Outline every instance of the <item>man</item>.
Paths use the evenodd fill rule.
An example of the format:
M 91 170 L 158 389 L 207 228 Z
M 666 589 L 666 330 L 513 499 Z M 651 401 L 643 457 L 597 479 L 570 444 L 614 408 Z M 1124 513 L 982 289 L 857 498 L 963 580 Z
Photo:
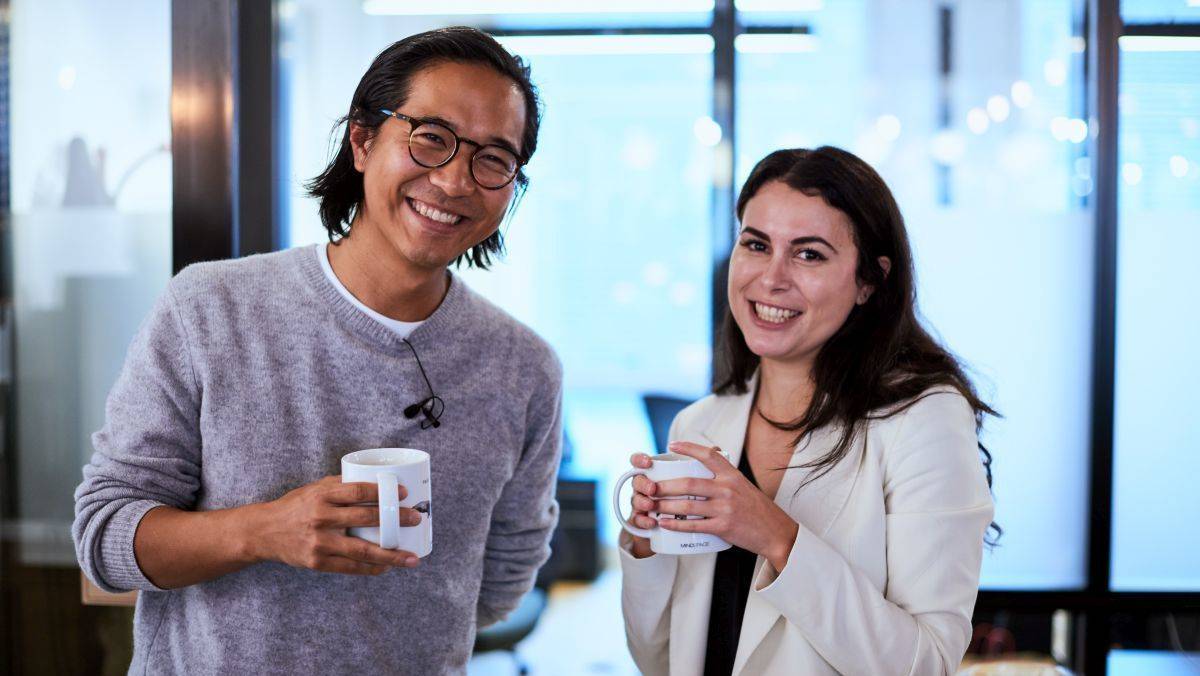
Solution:
M 373 62 L 355 92 L 339 153 L 311 186 L 332 244 L 189 267 L 173 280 L 136 337 L 108 402 L 106 426 L 94 436 L 95 452 L 76 495 L 75 539 L 81 567 L 104 590 L 142 589 L 136 616 L 133 673 L 463 673 L 477 627 L 496 622 L 515 607 L 546 557 L 558 510 L 553 495 L 561 441 L 561 368 L 551 349 L 532 332 L 467 288 L 447 267 L 456 260 L 485 267 L 500 247 L 498 225 L 526 180 L 521 169 L 535 149 L 540 110 L 526 67 L 487 35 L 465 27 L 414 35 L 388 48 Z M 341 455 L 370 447 L 414 447 L 431 454 L 433 552 L 423 559 L 348 536 L 345 528 L 379 524 L 374 484 L 342 484 L 337 474 Z M 416 525 L 423 515 L 402 509 L 401 525 Z

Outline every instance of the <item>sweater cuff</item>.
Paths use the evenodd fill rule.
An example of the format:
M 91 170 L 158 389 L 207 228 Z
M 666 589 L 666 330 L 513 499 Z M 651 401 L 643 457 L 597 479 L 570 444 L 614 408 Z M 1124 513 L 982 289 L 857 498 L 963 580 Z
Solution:
M 121 507 L 108 520 L 100 537 L 100 560 L 97 569 L 102 572 L 106 586 L 118 591 L 135 590 L 166 591 L 153 583 L 145 576 L 137 562 L 134 549 L 134 538 L 138 525 L 147 512 L 164 504 L 151 500 L 136 500 Z

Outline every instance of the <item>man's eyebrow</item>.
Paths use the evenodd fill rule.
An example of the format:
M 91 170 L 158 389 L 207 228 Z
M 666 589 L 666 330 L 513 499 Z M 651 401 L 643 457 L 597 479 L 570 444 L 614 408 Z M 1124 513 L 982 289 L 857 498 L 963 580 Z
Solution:
M 483 145 L 493 145 L 504 149 L 519 157 L 522 155 L 511 142 L 501 137 L 492 137 L 484 141 Z M 443 126 L 449 129 L 457 135 L 458 133 L 455 125 L 449 121 L 438 116 L 423 116 L 415 118 L 423 122 L 432 122 Z M 466 139 L 473 141 L 475 139 Z
M 794 246 L 813 243 L 817 243 L 825 245 L 835 253 L 839 252 L 833 245 L 823 238 L 818 236 L 803 236 L 791 240 L 790 244 Z M 765 233 L 752 227 L 744 227 L 742 232 L 747 233 L 759 238 L 770 241 L 770 237 Z

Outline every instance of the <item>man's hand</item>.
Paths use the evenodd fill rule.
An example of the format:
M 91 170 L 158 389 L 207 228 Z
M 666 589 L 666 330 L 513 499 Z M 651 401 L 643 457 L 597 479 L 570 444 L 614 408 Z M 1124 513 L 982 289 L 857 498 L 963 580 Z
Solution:
M 360 575 L 377 575 L 395 567 L 416 567 L 420 559 L 411 552 L 385 549 L 375 544 L 346 534 L 345 529 L 353 527 L 377 527 L 379 523 L 379 507 L 359 504 L 378 501 L 378 486 L 373 483 L 342 483 L 339 476 L 331 476 L 293 490 L 275 501 L 255 506 L 245 537 L 250 554 L 254 561 L 277 561 L 293 566 L 327 572 Z M 421 515 L 413 509 L 401 507 L 400 526 L 414 526 L 420 523 Z M 405 498 L 406 489 L 400 485 L 399 498 Z

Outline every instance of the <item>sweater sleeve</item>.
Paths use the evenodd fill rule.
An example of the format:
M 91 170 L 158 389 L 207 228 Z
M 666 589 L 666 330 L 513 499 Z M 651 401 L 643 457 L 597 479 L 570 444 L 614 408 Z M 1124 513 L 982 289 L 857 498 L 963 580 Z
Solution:
M 532 587 L 538 570 L 550 555 L 549 543 L 558 519 L 558 505 L 555 498 L 556 483 L 562 448 L 562 369 L 557 359 L 547 347 L 547 378 L 535 388 L 528 402 L 525 443 L 514 473 L 505 486 L 493 510 L 484 556 L 483 574 L 477 608 L 478 627 L 484 627 L 504 619 Z
M 104 591 L 159 590 L 140 570 L 133 550 L 134 536 L 141 518 L 153 508 L 164 505 L 184 509 L 192 507 L 199 487 L 201 443 L 199 429 L 200 390 L 191 363 L 185 332 L 170 285 L 139 329 L 128 351 L 124 367 L 107 400 L 105 426 L 93 435 L 94 454 L 83 470 L 83 480 L 75 492 L 75 516 L 72 532 L 79 564 L 88 578 Z
M 984 534 L 994 511 L 978 455 L 973 413 L 961 395 L 940 392 L 926 396 L 905 413 L 885 454 L 885 479 L 887 582 L 883 592 L 828 544 L 802 524 L 783 571 L 777 574 L 770 565 L 762 565 L 752 589 L 779 609 L 830 665 L 843 674 L 955 674 L 967 647 L 971 629 L 970 620 L 978 589 Z

